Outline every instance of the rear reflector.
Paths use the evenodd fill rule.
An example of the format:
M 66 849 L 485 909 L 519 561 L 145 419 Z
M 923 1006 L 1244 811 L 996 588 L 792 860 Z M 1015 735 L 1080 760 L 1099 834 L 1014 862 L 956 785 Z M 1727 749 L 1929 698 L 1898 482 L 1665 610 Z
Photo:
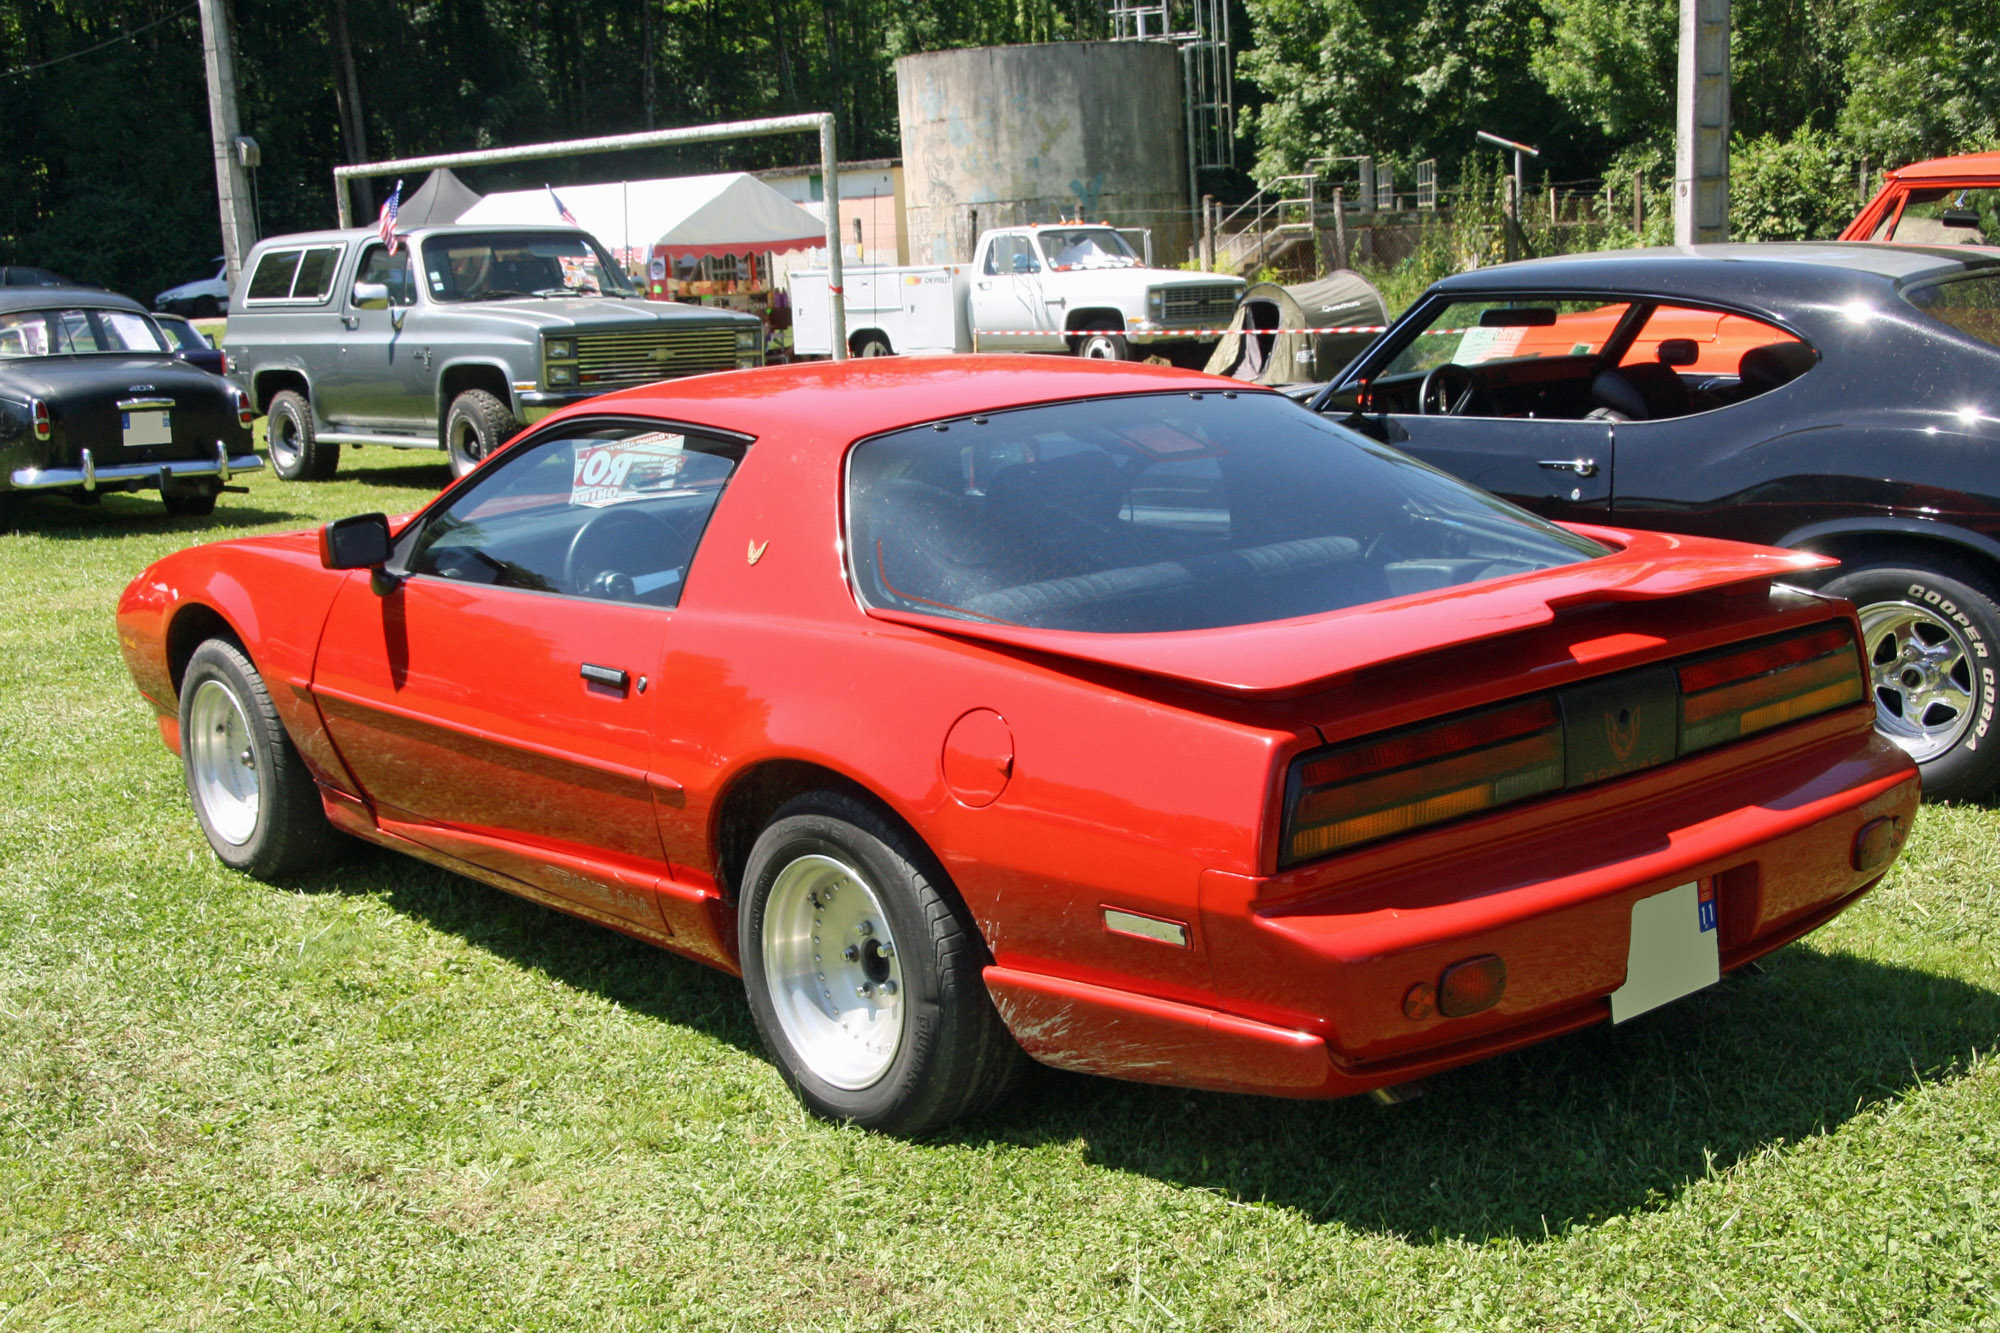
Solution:
M 1463 1017 L 1480 1012 L 1497 1004 L 1504 993 L 1507 977 L 1505 961 L 1497 955 L 1485 955 L 1452 964 L 1443 971 L 1437 990 L 1437 1010 L 1441 1016 L 1449 1018 Z
M 1862 700 L 1866 689 L 1854 636 L 1844 623 L 1836 623 L 1686 664 L 1678 668 L 1682 699 L 1680 752 L 1685 754 L 1723 743 Z
M 1553 700 L 1544 696 L 1381 739 L 1316 753 L 1295 762 L 1288 800 L 1284 861 L 1288 864 L 1559 789 L 1563 781 L 1563 740 Z
M 1851 863 L 1855 870 L 1864 873 L 1885 866 L 1893 859 L 1903 840 L 1902 820 L 1893 816 L 1876 818 L 1863 825 L 1856 835 L 1851 852 Z

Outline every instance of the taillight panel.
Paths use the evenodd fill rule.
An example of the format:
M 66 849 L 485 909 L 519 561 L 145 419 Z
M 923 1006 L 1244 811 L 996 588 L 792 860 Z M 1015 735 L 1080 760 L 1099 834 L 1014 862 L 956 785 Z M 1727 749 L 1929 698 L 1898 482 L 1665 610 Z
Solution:
M 1311 751 L 1295 760 L 1287 777 L 1279 858 L 1280 868 L 1553 792 L 1588 786 L 1861 701 L 1866 693 L 1858 647 L 1847 622 L 1831 622 L 1698 657 L 1587 680 L 1559 690 L 1395 732 Z

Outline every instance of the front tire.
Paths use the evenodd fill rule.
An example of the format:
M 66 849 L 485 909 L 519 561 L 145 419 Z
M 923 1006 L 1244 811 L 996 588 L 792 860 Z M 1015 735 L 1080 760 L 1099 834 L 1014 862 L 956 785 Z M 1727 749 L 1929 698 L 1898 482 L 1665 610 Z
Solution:
M 869 333 L 858 336 L 854 341 L 851 351 L 855 358 L 885 357 L 895 354 L 886 336 L 876 333 Z
M 281 390 L 273 396 L 267 408 L 267 448 L 274 473 L 282 479 L 296 481 L 327 480 L 334 475 L 339 462 L 340 445 L 318 440 L 312 409 L 305 396 L 293 390 Z
M 783 806 L 752 847 L 739 906 L 740 961 L 753 1018 L 780 1074 L 810 1111 L 829 1119 L 898 1134 L 922 1134 L 983 1110 L 1009 1088 L 1027 1060 L 999 1018 L 983 984 L 986 951 L 968 914 L 929 853 L 869 805 L 841 793 L 804 794 Z
M 209 639 L 196 649 L 181 682 L 179 720 L 184 779 L 202 829 L 217 857 L 232 868 L 266 880 L 281 878 L 325 861 L 338 848 L 338 836 L 326 818 L 317 787 L 279 719 L 260 674 L 241 649 L 224 639 Z
M 1093 359 L 1113 361 L 1126 361 L 1131 359 L 1129 345 L 1124 335 L 1116 330 L 1084 330 L 1077 344 L 1076 355 L 1082 359 Z
M 1822 589 L 1857 603 L 1877 710 L 1877 728 L 1918 761 L 1926 799 L 1951 800 L 1980 797 L 2000 783 L 2000 730 L 1996 730 L 1996 672 L 2000 672 L 2000 604 L 1986 580 L 1959 568 L 1893 561 L 1851 566 Z
M 473 389 L 459 394 L 450 405 L 446 421 L 446 444 L 454 477 L 463 477 L 513 435 L 517 427 L 509 407 L 493 395 L 483 390 Z

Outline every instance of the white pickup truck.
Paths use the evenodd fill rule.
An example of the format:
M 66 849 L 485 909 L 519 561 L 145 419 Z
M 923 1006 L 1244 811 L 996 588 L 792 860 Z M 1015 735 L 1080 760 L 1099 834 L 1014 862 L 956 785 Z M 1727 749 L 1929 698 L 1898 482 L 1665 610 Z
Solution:
M 1014 351 L 1065 352 L 1097 359 L 1130 360 L 1173 344 L 1211 343 L 1232 314 L 1246 283 L 1232 276 L 1147 267 L 1121 232 L 1107 225 L 1043 224 L 991 230 L 981 235 L 972 264 L 846 268 L 844 276 L 848 350 L 855 356 Z M 824 355 L 833 351 L 826 270 L 795 270 L 790 279 L 795 353 Z

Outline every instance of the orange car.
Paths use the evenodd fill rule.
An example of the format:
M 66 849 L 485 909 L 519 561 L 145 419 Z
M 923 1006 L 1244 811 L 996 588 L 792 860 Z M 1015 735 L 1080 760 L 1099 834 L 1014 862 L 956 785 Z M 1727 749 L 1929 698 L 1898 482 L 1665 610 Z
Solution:
M 1892 241 L 1908 244 L 1991 244 L 2000 241 L 2000 151 L 1953 156 L 1915 163 L 1885 174 L 1883 188 L 1837 238 L 1841 240 Z

